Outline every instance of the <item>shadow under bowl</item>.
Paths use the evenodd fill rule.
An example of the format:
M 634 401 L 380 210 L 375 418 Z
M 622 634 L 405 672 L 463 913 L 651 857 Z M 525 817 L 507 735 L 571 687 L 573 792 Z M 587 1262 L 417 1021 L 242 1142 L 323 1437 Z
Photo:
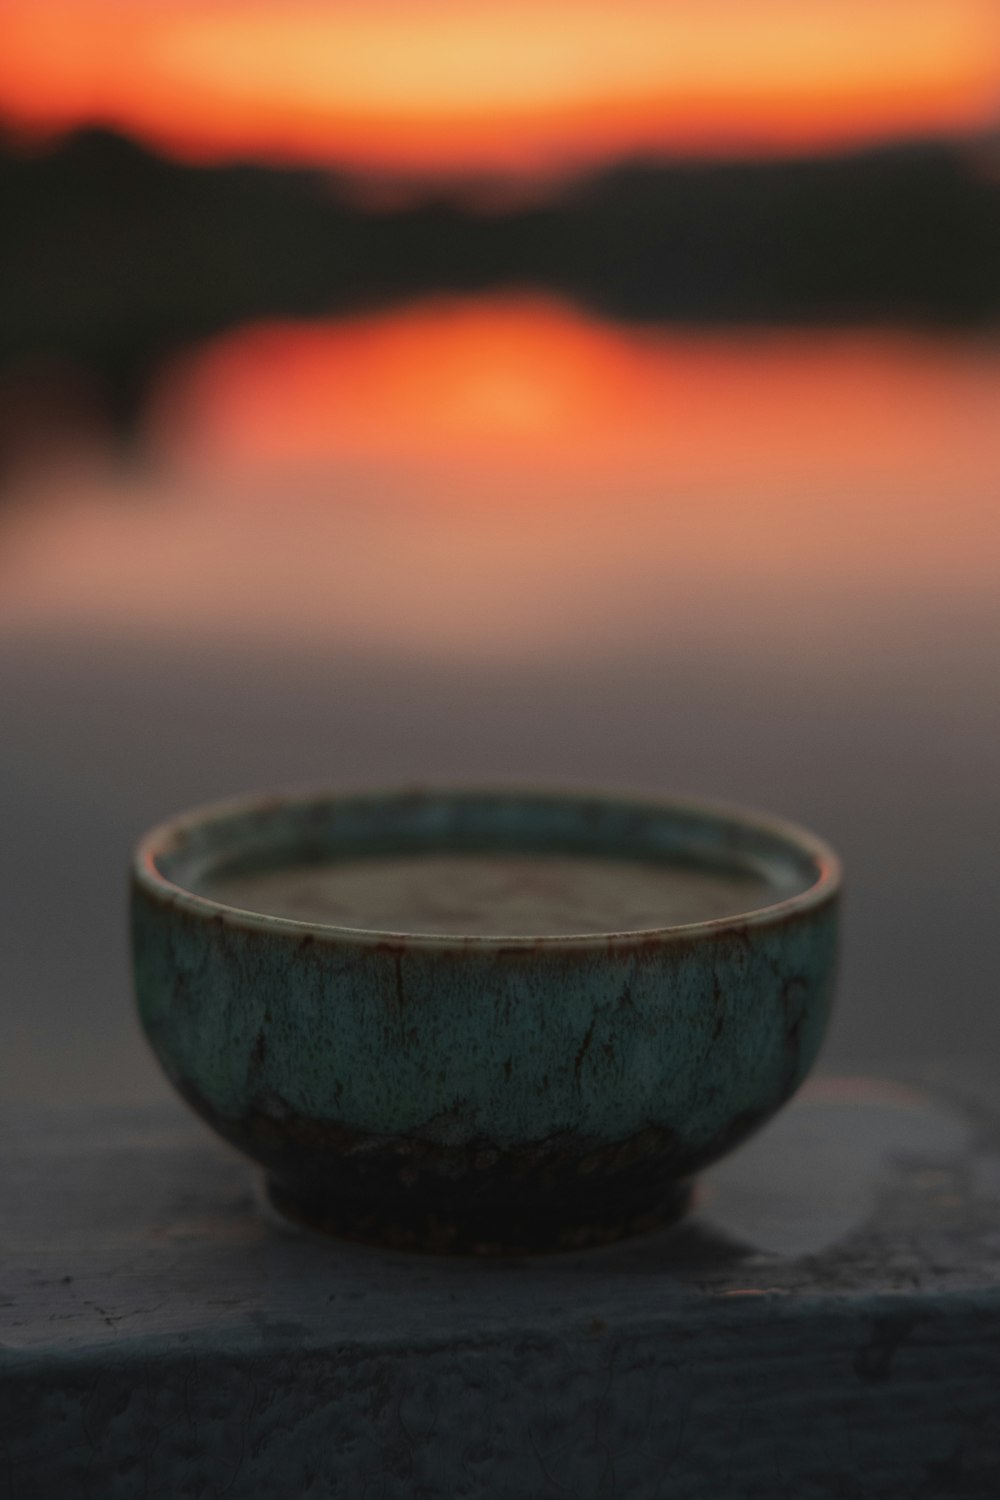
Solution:
M 839 864 L 826 844 L 791 824 L 734 809 L 645 798 L 515 790 L 403 790 L 351 795 L 328 792 L 251 798 L 185 814 L 153 830 L 136 850 L 132 876 L 133 963 L 140 1018 L 159 1061 L 179 1092 L 218 1133 L 266 1169 L 273 1201 L 287 1214 L 341 1234 L 406 1248 L 459 1252 L 516 1253 L 605 1242 L 665 1222 L 684 1210 L 692 1174 L 736 1145 L 772 1115 L 797 1088 L 816 1056 L 827 1024 L 835 969 Z

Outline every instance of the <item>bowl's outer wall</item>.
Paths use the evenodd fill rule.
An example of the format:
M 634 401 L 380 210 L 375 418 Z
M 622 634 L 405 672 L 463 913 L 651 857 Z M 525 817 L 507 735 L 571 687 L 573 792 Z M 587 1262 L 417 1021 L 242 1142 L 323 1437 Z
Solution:
M 676 1172 L 702 1165 L 773 1113 L 808 1073 L 826 1029 L 834 980 L 837 933 L 837 896 L 760 921 L 676 938 L 652 935 L 572 943 L 522 941 L 515 946 L 407 944 L 405 939 L 358 943 L 348 936 L 245 925 L 236 913 L 198 912 L 135 884 L 132 903 L 134 973 L 141 1020 L 162 1066 L 181 1091 L 240 1144 L 239 1121 L 253 1117 L 330 1122 L 356 1132 L 457 1145 L 486 1140 L 504 1148 L 571 1134 L 591 1142 L 620 1142 L 651 1126 L 668 1130 L 682 1149 L 672 1155 Z

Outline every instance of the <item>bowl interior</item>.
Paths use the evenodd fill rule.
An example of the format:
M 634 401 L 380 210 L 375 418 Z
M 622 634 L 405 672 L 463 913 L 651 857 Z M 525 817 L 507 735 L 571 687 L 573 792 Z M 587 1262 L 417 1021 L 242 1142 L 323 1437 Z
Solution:
M 677 803 L 545 793 L 403 791 L 353 796 L 328 794 L 249 801 L 191 814 L 155 832 L 143 847 L 148 871 L 206 903 L 317 928 L 442 937 L 566 937 L 673 929 L 750 915 L 801 896 L 830 877 L 832 857 L 818 840 L 793 826 L 732 810 Z

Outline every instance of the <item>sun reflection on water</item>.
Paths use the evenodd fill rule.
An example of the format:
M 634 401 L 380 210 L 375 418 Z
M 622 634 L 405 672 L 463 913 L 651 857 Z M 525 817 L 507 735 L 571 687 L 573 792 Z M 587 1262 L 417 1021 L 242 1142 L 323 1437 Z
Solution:
M 145 415 L 146 465 L 139 471 L 33 477 L 30 504 L 10 506 L 0 618 L 12 629 L 82 621 L 89 629 L 344 646 L 451 657 L 524 656 L 638 650 L 690 638 L 817 642 L 865 633 L 900 610 L 925 627 L 944 610 L 993 607 L 1000 524 L 995 498 L 1000 362 L 987 341 L 949 341 L 868 331 L 700 334 L 611 328 L 553 300 L 524 296 L 435 302 L 389 314 L 323 324 L 268 324 L 236 331 L 177 360 L 162 376 Z

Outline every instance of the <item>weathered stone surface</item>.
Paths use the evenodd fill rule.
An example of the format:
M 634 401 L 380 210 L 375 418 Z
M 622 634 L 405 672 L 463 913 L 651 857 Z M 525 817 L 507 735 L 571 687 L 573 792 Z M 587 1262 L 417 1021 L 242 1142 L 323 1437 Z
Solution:
M 496 1261 L 411 1255 L 347 1244 L 283 1224 L 263 1203 L 253 1172 L 178 1109 L 20 1112 L 4 1119 L 0 1167 L 0 1494 L 13 1500 L 319 1497 L 477 1497 L 670 1500 L 983 1497 L 1000 1494 L 1000 1126 L 986 1092 L 953 1082 L 927 1092 L 885 1082 L 819 1080 L 744 1150 L 706 1176 L 697 1210 L 677 1228 L 599 1250 Z

